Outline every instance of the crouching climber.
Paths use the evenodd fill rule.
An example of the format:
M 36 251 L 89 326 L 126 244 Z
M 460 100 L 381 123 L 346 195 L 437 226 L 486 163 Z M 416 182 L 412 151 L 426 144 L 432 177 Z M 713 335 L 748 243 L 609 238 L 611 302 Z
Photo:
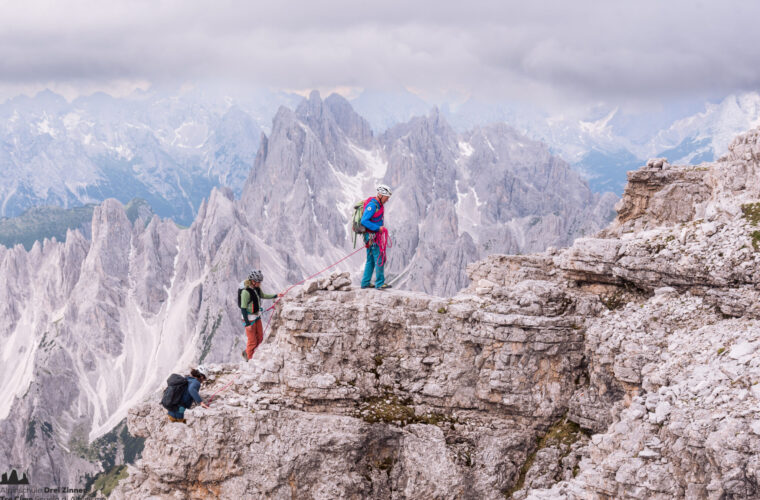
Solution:
M 185 377 L 177 374 L 171 374 L 167 381 L 168 386 L 163 395 L 162 400 L 162 404 L 168 411 L 169 420 L 173 422 L 185 423 L 184 413 L 186 409 L 191 407 L 195 403 L 199 404 L 204 408 L 210 407 L 204 402 L 199 393 L 200 386 L 208 380 L 208 371 L 203 365 L 191 370 L 190 375 Z
M 263 329 L 261 321 L 262 306 L 261 305 L 261 299 L 276 299 L 281 296 L 278 294 L 269 294 L 263 293 L 260 287 L 263 280 L 263 273 L 259 270 L 255 270 L 250 273 L 248 277 L 241 285 L 238 290 L 238 303 L 240 308 L 247 337 L 247 344 L 246 349 L 242 351 L 243 358 L 247 361 L 251 359 L 256 349 L 263 341 Z

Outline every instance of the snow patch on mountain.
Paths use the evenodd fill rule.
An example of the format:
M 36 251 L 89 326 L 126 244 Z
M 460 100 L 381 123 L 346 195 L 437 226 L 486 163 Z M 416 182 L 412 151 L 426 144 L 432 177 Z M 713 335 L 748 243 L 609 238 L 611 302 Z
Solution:
M 458 220 L 459 236 L 465 233 L 476 234 L 481 222 L 481 207 L 483 204 L 479 199 L 477 193 L 474 188 L 470 186 L 464 192 L 460 191 L 460 182 L 456 181 L 457 201 L 455 207 Z
M 668 158 L 673 163 L 685 163 L 692 162 L 697 155 L 706 151 L 711 152 L 711 157 L 707 161 L 725 154 L 728 150 L 728 146 L 735 136 L 742 132 L 760 125 L 760 95 L 756 91 L 743 94 L 728 96 L 719 103 L 708 103 L 704 111 L 677 121 L 667 129 L 659 132 L 655 137 L 651 139 L 642 154 L 653 156 L 662 151 L 676 148 L 682 144 L 690 142 L 697 145 L 706 144 L 707 148 L 684 149 L 680 157 Z
M 467 142 L 461 141 L 458 144 L 460 155 L 464 157 L 468 157 L 472 155 L 474 151 L 474 150 L 471 144 Z
M 351 149 L 363 163 L 367 166 L 368 172 L 365 172 L 373 179 L 378 180 L 384 177 L 388 167 L 388 163 L 386 159 L 383 158 L 381 151 L 375 149 L 371 150 L 363 149 L 352 143 L 348 144 Z

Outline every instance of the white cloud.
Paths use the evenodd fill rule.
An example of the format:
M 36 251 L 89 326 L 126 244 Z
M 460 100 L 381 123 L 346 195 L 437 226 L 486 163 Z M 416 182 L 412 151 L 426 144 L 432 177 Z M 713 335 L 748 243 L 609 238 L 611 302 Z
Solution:
M 281 88 L 411 87 L 432 95 L 452 90 L 497 98 L 544 100 L 661 100 L 684 95 L 720 95 L 739 90 L 760 88 L 760 32 L 754 25 L 760 17 L 760 4 L 735 0 L 712 3 L 677 0 L 539 2 L 481 1 L 458 2 L 386 0 L 382 2 L 328 1 L 233 2 L 229 1 L 33 1 L 3 2 L 0 20 L 0 86 L 11 88 L 58 85 L 74 88 L 107 88 L 117 82 L 176 83 L 199 80 L 219 80 Z

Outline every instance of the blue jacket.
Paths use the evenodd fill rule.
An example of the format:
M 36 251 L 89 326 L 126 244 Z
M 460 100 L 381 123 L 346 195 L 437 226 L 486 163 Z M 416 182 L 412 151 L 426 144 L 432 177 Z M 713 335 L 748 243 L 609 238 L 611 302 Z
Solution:
M 361 220 L 361 224 L 371 231 L 376 232 L 384 225 L 383 217 L 383 211 L 378 200 L 376 198 L 372 198 L 365 208 Z
M 168 414 L 175 418 L 184 418 L 184 414 L 185 410 L 191 407 L 195 403 L 201 403 L 202 399 L 199 393 L 200 381 L 193 377 L 187 376 L 188 386 L 183 394 L 177 411 L 168 411 Z
M 187 377 L 188 381 L 188 392 L 191 397 L 196 403 L 201 404 L 202 400 L 198 391 L 200 387 L 201 382 L 192 376 Z
M 193 377 L 187 376 L 188 386 L 186 391 L 183 395 L 180 405 L 185 408 L 190 408 L 194 402 L 199 404 L 203 401 L 199 393 L 200 381 Z

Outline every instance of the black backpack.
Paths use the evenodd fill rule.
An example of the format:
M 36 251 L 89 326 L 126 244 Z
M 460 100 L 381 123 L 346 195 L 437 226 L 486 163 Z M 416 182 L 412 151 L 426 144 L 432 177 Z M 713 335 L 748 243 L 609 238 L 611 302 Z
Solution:
M 188 384 L 187 378 L 177 374 L 171 374 L 167 380 L 168 387 L 165 390 L 162 397 L 161 403 L 168 411 L 177 411 L 185 391 L 186 391 Z
M 242 288 L 238 288 L 237 295 L 237 304 L 240 309 L 243 321 L 246 327 L 252 323 L 249 321 L 247 309 L 240 307 L 242 293 L 244 290 L 248 290 L 250 295 L 251 300 L 254 304 L 253 309 L 254 314 L 258 313 L 260 309 L 259 296 L 260 289 L 257 290 L 249 287 Z

